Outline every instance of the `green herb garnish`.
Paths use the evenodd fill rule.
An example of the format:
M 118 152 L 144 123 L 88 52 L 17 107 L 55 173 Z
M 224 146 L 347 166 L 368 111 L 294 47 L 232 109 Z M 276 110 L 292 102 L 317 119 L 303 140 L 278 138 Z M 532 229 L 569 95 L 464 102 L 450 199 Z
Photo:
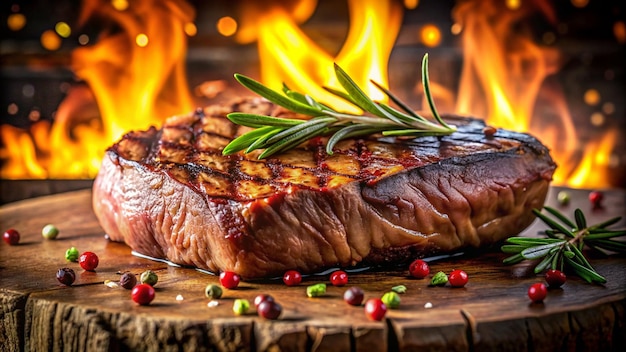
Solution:
M 326 152 L 332 155 L 334 146 L 341 140 L 352 137 L 365 136 L 379 133 L 385 136 L 432 136 L 452 134 L 457 128 L 448 124 L 442 119 L 436 109 L 430 89 L 428 74 L 428 53 L 422 59 L 422 84 L 431 112 L 436 121 L 431 121 L 419 115 L 410 109 L 388 90 L 375 82 L 371 81 L 389 97 L 402 111 L 380 102 L 376 102 L 369 98 L 345 71 L 336 64 L 334 66 L 335 74 L 344 91 L 326 87 L 327 91 L 350 102 L 369 114 L 357 115 L 337 111 L 317 101 L 310 96 L 294 91 L 283 85 L 282 94 L 244 75 L 234 74 L 237 81 L 250 90 L 276 104 L 296 113 L 311 116 L 308 120 L 284 118 L 237 112 L 226 115 L 233 123 L 254 128 L 254 129 L 232 140 L 223 150 L 224 155 L 232 154 L 243 150 L 247 153 L 257 149 L 265 149 L 258 157 L 262 159 L 279 152 L 285 151 L 315 137 L 331 135 L 326 144 Z
M 514 264 L 526 260 L 540 260 L 533 272 L 539 273 L 548 268 L 563 271 L 565 267 L 570 268 L 577 275 L 589 283 L 605 283 L 606 279 L 595 271 L 583 253 L 583 248 L 586 246 L 605 254 L 604 250 L 621 253 L 626 253 L 626 242 L 611 240 L 614 238 L 626 235 L 626 230 L 609 230 L 608 227 L 618 222 L 622 217 L 613 218 L 598 224 L 589 226 L 583 213 L 579 208 L 574 211 L 574 222 L 554 208 L 547 206 L 543 208 L 553 217 L 545 215 L 535 208 L 532 212 L 551 228 L 545 231 L 548 238 L 513 237 L 506 240 L 509 244 L 501 246 L 501 250 L 506 253 L 516 253 L 504 260 L 504 264 Z

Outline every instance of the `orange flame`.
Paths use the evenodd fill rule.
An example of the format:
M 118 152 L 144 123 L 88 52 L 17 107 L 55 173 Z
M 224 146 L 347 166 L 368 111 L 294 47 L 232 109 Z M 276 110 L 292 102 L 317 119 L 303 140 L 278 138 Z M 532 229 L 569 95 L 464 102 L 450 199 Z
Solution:
M 185 76 L 186 33 L 193 36 L 197 29 L 193 23 L 194 11 L 186 2 L 172 0 L 143 0 L 137 1 L 85 0 L 80 22 L 97 16 L 113 24 L 93 46 L 76 49 L 72 56 L 72 64 L 77 76 L 88 84 L 89 88 L 78 86 L 73 88 L 58 109 L 54 123 L 38 122 L 28 131 L 0 125 L 0 135 L 5 145 L 0 151 L 0 158 L 6 160 L 0 174 L 1 178 L 90 178 L 95 176 L 104 150 L 125 132 L 160 124 L 165 117 L 192 110 L 193 106 Z M 559 53 L 554 49 L 535 43 L 520 23 L 533 13 L 539 13 L 553 23 L 557 20 L 550 3 L 540 0 L 516 1 L 460 0 L 452 12 L 455 22 L 452 33 L 459 34 L 464 57 L 458 95 L 432 81 L 434 95 L 458 113 L 486 117 L 487 124 L 533 134 L 550 147 L 559 167 L 554 177 L 554 184 L 576 187 L 608 187 L 609 156 L 619 136 L 614 130 L 599 141 L 589 144 L 583 152 L 573 141 L 579 141 L 561 88 L 549 79 L 559 68 Z M 331 54 L 307 35 L 300 26 L 314 14 L 317 0 L 287 0 L 259 1 L 247 0 L 241 2 L 239 19 L 223 17 L 217 28 L 224 35 L 234 35 L 238 43 L 257 43 L 261 65 L 261 81 L 278 90 L 284 82 L 292 89 L 308 93 L 319 101 L 347 111 L 356 111 L 355 107 L 319 88 L 324 85 L 337 88 L 331 63 L 338 62 L 375 100 L 384 100 L 385 96 L 369 83 L 370 78 L 388 87 L 387 65 L 402 22 L 403 10 L 399 1 L 348 0 L 349 22 L 346 39 L 336 55 Z M 427 46 L 437 46 L 442 37 L 437 27 L 426 23 L 422 28 L 422 43 Z M 405 7 L 413 9 L 418 6 L 419 1 L 404 0 Z M 538 100 L 550 102 L 538 109 Z
M 76 49 L 72 57 L 72 66 L 77 76 L 88 84 L 94 95 L 80 88 L 73 90 L 59 108 L 52 126 L 44 122 L 33 124 L 31 134 L 3 125 L 0 133 L 6 146 L 0 153 L 7 160 L 0 174 L 1 178 L 93 178 L 97 173 L 104 150 L 128 130 L 144 129 L 152 125 L 159 125 L 164 118 L 193 108 L 185 73 L 185 58 L 186 52 L 185 25 L 193 20 L 194 10 L 186 3 L 173 0 L 169 1 L 146 0 L 133 2 L 126 7 L 114 7 L 115 3 L 108 0 L 84 1 L 81 22 L 95 16 L 105 19 L 121 30 L 103 32 L 95 45 Z M 76 121 L 82 109 L 95 99 L 100 112 L 99 118 L 86 121 Z
M 575 159 L 578 149 L 574 142 L 578 139 L 562 90 L 549 82 L 548 78 L 558 71 L 559 53 L 554 50 L 534 43 L 530 34 L 520 29 L 519 22 L 534 12 L 541 12 L 552 24 L 556 21 L 554 11 L 546 1 L 530 1 L 528 6 L 519 7 L 513 3 L 479 0 L 461 1 L 453 11 L 453 18 L 462 29 L 461 38 L 464 60 L 456 107 L 458 113 L 486 117 L 486 121 L 493 126 L 531 133 L 551 148 L 552 155 L 559 165 L 554 176 L 554 184 L 575 187 L 606 187 L 610 185 L 607 175 L 609 171 L 608 159 L 616 140 L 615 132 L 609 132 L 600 143 L 593 143 L 587 147 L 580 163 Z M 548 101 L 552 109 L 537 110 L 538 97 Z M 546 118 L 553 115 L 559 117 L 555 123 Z M 542 121 L 533 121 L 538 118 Z
M 243 8 L 242 19 L 242 28 L 237 38 L 241 43 L 256 39 L 258 44 L 261 66 L 261 77 L 263 82 L 269 86 L 279 90 L 284 82 L 294 90 L 306 92 L 316 99 L 340 109 L 353 111 L 357 109 L 319 87 L 328 86 L 338 88 L 333 71 L 333 62 L 337 63 L 349 73 L 354 79 L 369 95 L 378 100 L 384 100 L 385 96 L 368 80 L 372 79 L 388 87 L 387 64 L 395 39 L 399 31 L 402 18 L 402 9 L 399 3 L 391 1 L 365 0 L 349 0 L 350 25 L 347 37 L 341 50 L 336 57 L 330 55 L 303 32 L 298 25 L 312 15 L 317 1 L 303 1 L 291 2 L 291 8 L 281 4 L 268 5 L 264 1 L 263 6 L 270 9 L 260 11 L 251 3 Z

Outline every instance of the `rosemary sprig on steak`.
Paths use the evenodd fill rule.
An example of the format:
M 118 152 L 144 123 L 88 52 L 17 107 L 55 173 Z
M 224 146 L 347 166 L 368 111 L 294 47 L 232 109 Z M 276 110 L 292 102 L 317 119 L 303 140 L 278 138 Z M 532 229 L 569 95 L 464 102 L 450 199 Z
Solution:
M 516 253 L 502 261 L 506 264 L 514 264 L 526 260 L 540 260 L 533 271 L 539 273 L 548 268 L 557 269 L 563 271 L 565 267 L 569 268 L 577 275 L 589 283 L 605 283 L 606 279 L 596 272 L 583 253 L 583 248 L 586 246 L 602 253 L 606 250 L 611 252 L 626 253 L 626 242 L 613 240 L 613 238 L 626 235 L 626 230 L 611 230 L 607 228 L 618 222 L 622 217 L 613 218 L 598 224 L 589 226 L 583 213 L 580 209 L 576 209 L 574 213 L 575 221 L 571 220 L 557 210 L 547 206 L 543 208 L 553 217 L 541 213 L 538 209 L 533 209 L 534 214 L 551 228 L 545 231 L 547 238 L 512 237 L 506 240 L 510 244 L 502 245 L 501 250 L 506 253 Z
M 327 91 L 350 102 L 370 114 L 366 115 L 356 115 L 337 111 L 317 101 L 310 96 L 292 90 L 284 84 L 282 94 L 244 75 L 235 74 L 235 78 L 245 87 L 272 102 L 296 113 L 311 116 L 309 120 L 283 118 L 239 112 L 231 113 L 227 116 L 233 123 L 254 128 L 254 129 L 232 140 L 223 150 L 224 156 L 244 150 L 248 153 L 257 149 L 265 149 L 258 157 L 262 159 L 279 152 L 287 150 L 315 137 L 330 135 L 326 145 L 326 152 L 332 155 L 335 144 L 346 138 L 370 135 L 379 133 L 385 136 L 423 136 L 446 135 L 456 131 L 456 127 L 448 124 L 442 119 L 436 109 L 429 86 L 428 69 L 428 55 L 425 54 L 422 61 L 422 83 L 430 109 L 435 121 L 431 121 L 417 114 L 389 91 L 376 82 L 371 81 L 388 96 L 401 110 L 384 103 L 372 101 L 365 93 L 341 67 L 334 65 L 336 76 L 344 91 L 326 87 Z

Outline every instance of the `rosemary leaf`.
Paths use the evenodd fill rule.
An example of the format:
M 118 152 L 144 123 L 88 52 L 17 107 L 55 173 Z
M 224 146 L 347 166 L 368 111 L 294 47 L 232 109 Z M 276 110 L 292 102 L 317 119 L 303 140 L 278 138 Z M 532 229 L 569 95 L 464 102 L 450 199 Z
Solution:
M 538 209 L 533 209 L 533 213 L 538 217 L 545 223 L 552 228 L 570 237 L 574 237 L 574 234 L 569 230 L 564 227 L 560 224 L 541 213 Z
M 306 115 L 317 116 L 322 114 L 320 110 L 305 104 L 297 100 L 292 99 L 273 90 L 265 86 L 261 83 L 249 77 L 239 74 L 235 74 L 235 79 L 244 86 L 254 92 L 272 102 L 294 112 Z
M 386 94 L 391 100 L 408 114 L 416 118 L 421 120 L 425 120 L 424 118 L 419 115 L 409 107 L 396 96 L 391 92 L 380 84 L 373 80 L 370 80 L 371 83 L 375 85 L 375 86 Z
M 269 126 L 256 129 L 243 134 L 232 141 L 225 147 L 223 151 L 223 155 L 229 155 L 248 148 L 251 144 L 269 132 L 275 130 L 275 127 Z
M 509 265 L 515 264 L 521 262 L 525 259 L 521 254 L 522 253 L 519 253 L 512 256 L 508 257 L 503 260 L 503 263 Z
M 602 276 L 593 270 L 591 270 L 581 265 L 569 258 L 565 257 L 565 261 L 574 269 L 578 276 L 579 276 L 589 283 L 597 283 L 602 284 L 606 283 L 606 279 Z
M 266 126 L 289 127 L 298 125 L 306 122 L 306 120 L 279 118 L 269 116 L 245 113 L 238 113 L 230 113 L 226 116 L 229 120 L 236 124 L 244 126 L 257 128 Z
M 574 213 L 576 222 L 576 225 L 578 229 L 585 229 L 587 226 L 585 217 L 582 211 L 578 208 L 576 208 Z
M 554 216 L 563 223 L 570 228 L 574 228 L 576 225 L 569 219 L 560 212 L 554 208 L 545 205 L 544 210 L 545 210 Z
M 528 248 L 524 249 L 520 254 L 526 259 L 537 259 L 542 257 L 548 254 L 552 248 L 553 248 L 562 244 L 559 243 L 549 243 L 551 244 L 547 244 Z

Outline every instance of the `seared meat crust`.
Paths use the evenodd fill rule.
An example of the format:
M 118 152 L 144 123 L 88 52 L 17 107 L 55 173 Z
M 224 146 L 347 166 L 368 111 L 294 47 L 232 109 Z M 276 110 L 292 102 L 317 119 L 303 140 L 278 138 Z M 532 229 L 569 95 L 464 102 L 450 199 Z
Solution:
M 412 139 L 374 138 L 347 140 L 338 144 L 333 155 L 326 155 L 321 139 L 311 141 L 295 149 L 266 160 L 256 160 L 257 153 L 223 156 L 220 151 L 235 136 L 243 133 L 243 128 L 232 124 L 224 116 L 233 110 L 284 116 L 288 113 L 266 101 L 247 99 L 228 106 L 213 106 L 167 120 L 162 128 L 128 133 L 108 150 L 93 188 L 93 206 L 103 228 L 113 241 L 124 241 L 138 253 L 216 272 L 226 270 L 233 271 L 249 279 L 281 275 L 292 268 L 308 274 L 333 266 L 349 267 L 362 264 L 399 264 L 420 257 L 490 244 L 519 233 L 533 221 L 532 209 L 543 205 L 555 166 L 546 147 L 530 135 L 501 130 L 490 136 L 483 133 L 484 123 L 476 119 L 447 116 L 447 120 L 459 127 L 458 131 L 449 136 Z

